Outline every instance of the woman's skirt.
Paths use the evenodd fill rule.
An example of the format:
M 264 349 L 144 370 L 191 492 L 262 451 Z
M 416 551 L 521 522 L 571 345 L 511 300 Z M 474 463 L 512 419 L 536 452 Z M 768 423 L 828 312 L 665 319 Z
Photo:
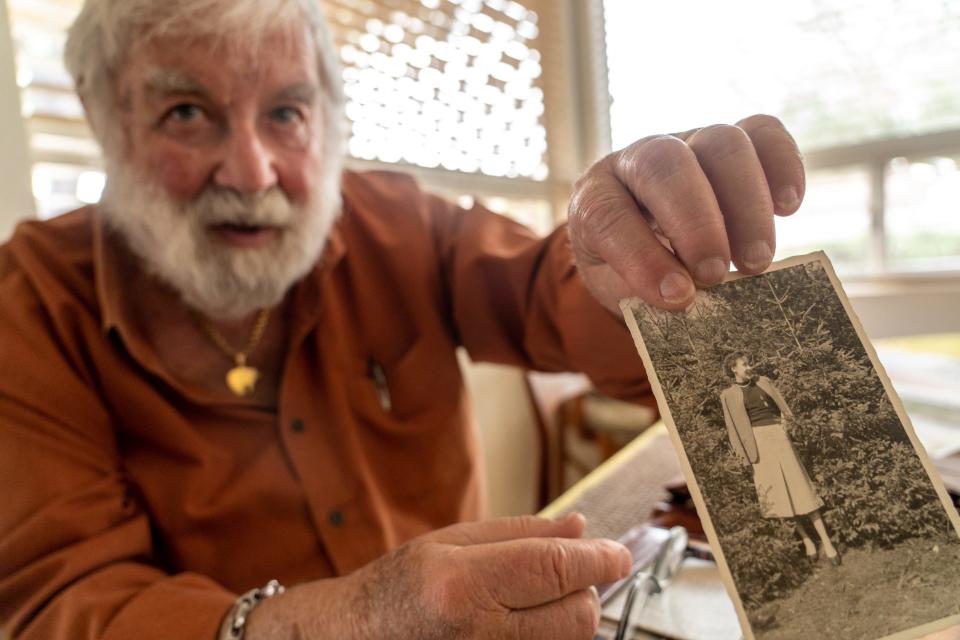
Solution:
M 822 507 L 823 503 L 819 497 L 803 465 L 800 461 L 787 435 L 782 423 L 753 427 L 753 432 L 757 445 L 759 457 L 757 463 L 753 464 L 754 481 L 762 514 L 765 518 L 791 517 L 810 513 Z

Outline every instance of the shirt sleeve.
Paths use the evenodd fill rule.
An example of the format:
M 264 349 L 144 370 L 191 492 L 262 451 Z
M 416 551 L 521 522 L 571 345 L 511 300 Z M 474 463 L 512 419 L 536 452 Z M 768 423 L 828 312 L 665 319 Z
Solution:
M 10 638 L 45 640 L 103 638 L 214 640 L 222 618 L 236 596 L 203 576 L 186 573 L 171 576 L 160 569 L 152 541 L 150 519 L 125 480 L 110 417 L 90 380 L 83 374 L 83 335 L 71 343 L 55 325 L 63 320 L 46 315 L 28 287 L 12 282 L 20 276 L 0 273 L 4 303 L 0 307 L 0 484 L 6 488 L 0 515 L 0 617 Z
M 461 341 L 473 359 L 503 363 L 543 371 L 577 371 L 585 373 L 600 391 L 608 395 L 650 406 L 656 406 L 641 360 L 623 319 L 607 311 L 588 293 L 575 264 L 565 224 L 543 239 L 523 226 L 478 205 L 466 210 L 433 198 L 431 206 L 453 319 Z

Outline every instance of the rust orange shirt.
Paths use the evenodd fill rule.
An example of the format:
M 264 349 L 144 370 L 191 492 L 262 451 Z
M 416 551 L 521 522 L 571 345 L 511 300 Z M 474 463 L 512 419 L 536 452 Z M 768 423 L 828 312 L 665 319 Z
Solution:
M 584 370 L 604 392 L 653 405 L 650 390 L 626 328 L 590 298 L 576 274 L 564 228 L 545 239 L 480 207 L 465 211 L 419 191 L 412 180 L 397 174 L 346 174 L 343 183 L 345 209 L 317 267 L 291 290 L 288 347 L 277 406 L 268 412 L 240 399 L 231 402 L 185 385 L 164 366 L 131 317 L 121 241 L 105 230 L 94 207 L 48 221 L 23 223 L 0 252 L 0 475 L 4 497 L 0 507 L 0 618 L 14 638 L 215 638 L 218 623 L 238 594 L 276 577 L 286 585 L 350 572 L 412 537 L 439 526 L 481 516 L 476 449 L 455 348 L 465 346 L 472 358 L 543 370 Z M 385 411 L 368 371 L 371 357 L 383 365 L 392 405 Z

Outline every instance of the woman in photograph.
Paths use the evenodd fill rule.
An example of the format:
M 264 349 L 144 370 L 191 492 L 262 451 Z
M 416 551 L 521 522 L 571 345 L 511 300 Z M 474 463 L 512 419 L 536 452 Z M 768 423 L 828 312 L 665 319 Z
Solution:
M 840 564 L 841 559 L 828 534 L 820 512 L 824 504 L 817 494 L 806 470 L 797 455 L 786 433 L 786 425 L 793 414 L 779 391 L 767 377 L 753 375 L 750 355 L 738 352 L 727 355 L 723 363 L 723 372 L 733 382 L 720 396 L 726 426 L 733 449 L 742 460 L 752 465 L 755 485 L 762 514 L 766 518 L 793 518 L 804 545 L 806 556 L 812 560 L 818 559 L 818 548 L 803 521 L 808 521 L 819 538 L 823 557 L 835 566 Z

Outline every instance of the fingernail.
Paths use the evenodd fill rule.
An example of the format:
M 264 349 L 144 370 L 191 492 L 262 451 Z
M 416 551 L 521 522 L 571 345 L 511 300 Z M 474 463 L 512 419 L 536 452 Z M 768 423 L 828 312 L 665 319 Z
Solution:
M 574 520 L 581 520 L 585 521 L 585 517 L 581 513 L 577 512 L 571 512 L 566 514 L 560 515 L 554 518 L 555 522 L 564 522 Z
M 798 208 L 800 204 L 800 199 L 796 188 L 792 186 L 785 186 L 778 191 L 776 201 L 778 208 L 782 211 L 791 212 Z
M 764 241 L 756 241 L 747 246 L 742 255 L 742 259 L 745 266 L 752 270 L 760 270 L 766 268 L 772 259 L 773 253 L 768 243 Z
M 682 274 L 674 272 L 667 275 L 662 281 L 659 288 L 660 294 L 664 301 L 670 304 L 674 304 L 682 302 L 690 298 L 694 292 L 694 287 L 692 282 L 689 278 Z
M 710 258 L 702 261 L 694 268 L 694 275 L 698 283 L 709 286 L 721 282 L 728 272 L 728 263 L 720 258 Z

